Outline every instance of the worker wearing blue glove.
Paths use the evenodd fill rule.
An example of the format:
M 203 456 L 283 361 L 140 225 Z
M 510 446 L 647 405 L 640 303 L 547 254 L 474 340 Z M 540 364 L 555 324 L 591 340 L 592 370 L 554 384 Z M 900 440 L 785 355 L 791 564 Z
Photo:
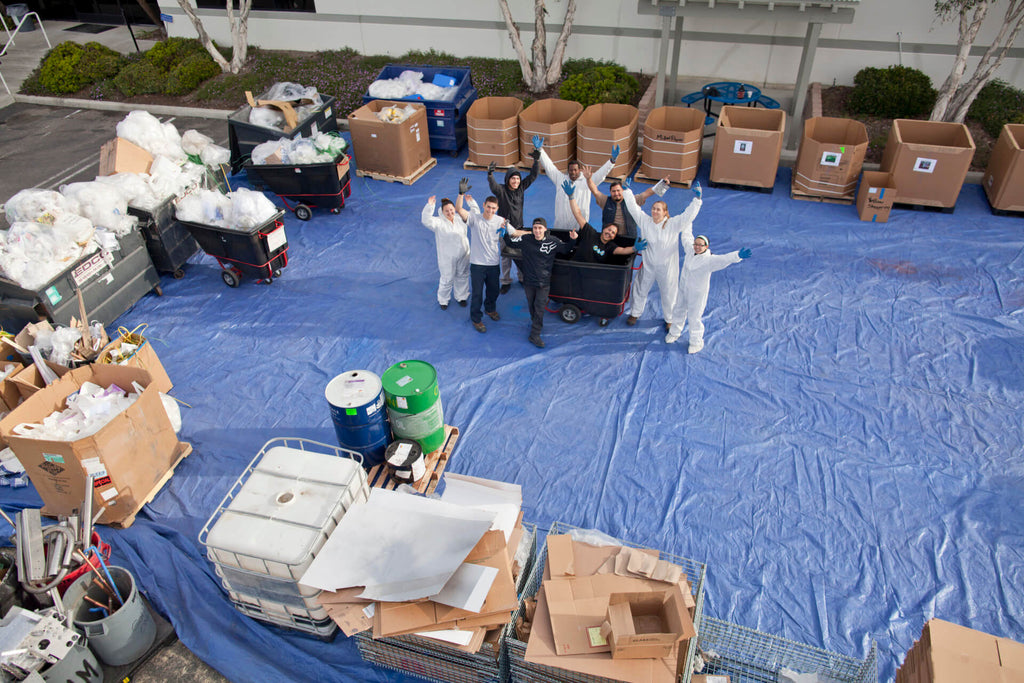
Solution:
M 643 252 L 647 247 L 647 240 L 641 239 L 636 242 L 634 246 L 637 253 Z
M 567 180 L 562 185 L 562 191 L 569 199 L 572 212 L 579 228 L 578 232 L 570 232 L 574 248 L 572 258 L 576 261 L 590 263 L 617 264 L 621 265 L 626 263 L 625 257 L 638 251 L 633 245 L 627 246 L 622 246 L 617 243 L 618 229 L 614 223 L 606 224 L 603 229 L 599 232 L 585 220 L 579 207 L 574 198 L 576 187 Z
M 541 148 L 540 160 L 543 170 L 554 185 L 556 190 L 555 207 L 555 215 L 552 229 L 568 231 L 575 230 L 577 226 L 570 204 L 569 197 L 563 192 L 558 191 L 567 179 L 575 188 L 574 197 L 577 205 L 583 214 L 585 221 L 589 219 L 591 200 L 591 193 L 587 181 L 583 176 L 583 165 L 574 159 L 568 161 L 566 174 L 557 168 L 545 149 Z M 593 181 L 598 186 L 612 170 L 614 164 L 610 161 L 606 161 L 599 170 L 593 173 Z M 535 147 L 539 137 L 535 135 Z
M 680 275 L 673 318 L 676 322 L 672 324 L 665 338 L 666 343 L 673 343 L 680 337 L 685 321 L 689 326 L 689 342 L 688 353 L 693 354 L 703 349 L 704 345 L 703 337 L 705 328 L 702 319 L 708 297 L 711 273 L 750 257 L 752 252 L 748 247 L 722 255 L 711 254 L 707 237 L 703 235 L 688 240 L 692 233 L 682 235 L 685 257 Z
M 703 190 L 702 192 L 702 187 L 699 181 L 694 181 L 692 188 L 691 188 L 693 192 L 698 198 L 702 198 Z
M 610 157 L 611 163 L 615 164 L 617 159 L 620 154 L 621 150 L 619 145 L 615 144 L 612 148 Z
M 500 270 L 500 238 L 498 232 L 506 222 L 503 218 L 497 215 L 498 199 L 489 195 L 484 202 L 482 213 L 475 205 L 470 204 L 470 212 L 463 208 L 466 193 L 470 187 L 468 179 L 464 178 L 459 181 L 459 193 L 455 205 L 456 211 L 461 219 L 467 223 L 471 235 L 470 244 L 470 278 L 471 284 L 470 319 L 477 332 L 485 333 L 487 328 L 482 321 L 481 305 L 488 316 L 493 320 L 500 320 L 500 316 L 496 309 L 496 302 L 498 297 Z

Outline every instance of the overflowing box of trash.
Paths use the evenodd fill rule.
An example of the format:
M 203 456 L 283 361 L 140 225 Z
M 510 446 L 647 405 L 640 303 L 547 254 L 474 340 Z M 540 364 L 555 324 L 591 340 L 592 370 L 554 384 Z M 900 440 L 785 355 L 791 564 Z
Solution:
M 423 104 L 383 100 L 374 100 L 347 115 L 356 163 L 360 172 L 376 173 L 402 178 L 411 177 L 432 160 L 427 128 L 427 112 Z

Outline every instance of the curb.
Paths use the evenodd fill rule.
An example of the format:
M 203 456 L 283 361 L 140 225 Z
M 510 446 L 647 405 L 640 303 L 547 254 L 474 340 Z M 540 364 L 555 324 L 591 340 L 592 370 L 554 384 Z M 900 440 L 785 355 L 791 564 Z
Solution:
M 18 103 L 23 103 L 81 109 L 88 109 L 108 111 L 121 111 L 128 112 L 141 109 L 151 113 L 169 116 L 184 116 L 200 118 L 225 119 L 234 111 L 230 110 L 210 109 L 195 107 L 182 107 L 167 105 L 161 105 L 90 100 L 56 97 L 24 95 L 19 94 L 13 96 L 13 102 Z

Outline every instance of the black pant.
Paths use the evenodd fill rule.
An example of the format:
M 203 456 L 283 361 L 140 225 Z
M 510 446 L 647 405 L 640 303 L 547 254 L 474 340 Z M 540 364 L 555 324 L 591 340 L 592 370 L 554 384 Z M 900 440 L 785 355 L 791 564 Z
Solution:
M 482 322 L 481 303 L 482 301 L 484 309 L 487 313 L 496 312 L 496 303 L 499 291 L 500 265 L 491 266 L 475 264 L 470 264 L 471 291 L 470 316 L 472 322 L 477 323 Z M 486 286 L 486 297 L 483 295 Z
M 537 286 L 523 284 L 528 307 L 531 317 L 531 324 L 530 337 L 540 337 L 543 326 L 543 318 L 548 300 L 549 296 L 550 285 Z

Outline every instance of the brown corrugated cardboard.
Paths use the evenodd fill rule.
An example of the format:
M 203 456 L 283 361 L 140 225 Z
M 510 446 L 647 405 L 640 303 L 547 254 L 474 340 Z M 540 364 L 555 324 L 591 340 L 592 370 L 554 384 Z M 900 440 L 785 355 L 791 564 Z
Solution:
M 999 210 L 1024 212 L 1024 124 L 1005 124 L 992 150 L 988 165 L 982 179 L 982 183 L 991 206 Z
M 887 221 L 897 194 L 892 175 L 888 173 L 873 171 L 865 171 L 862 175 L 861 182 L 856 201 L 856 205 L 859 216 L 862 221 L 878 222 L 883 223 Z
M 469 162 L 484 166 L 493 162 L 499 166 L 511 166 L 520 162 L 518 117 L 523 108 L 522 101 L 514 97 L 484 97 L 476 100 L 467 112 Z
M 908 652 L 897 674 L 897 683 L 962 683 L 966 681 L 981 681 L 997 683 L 1024 683 L 1024 645 L 938 619 L 933 619 L 924 625 L 921 637 Z
M 573 550 L 573 541 L 569 535 L 548 535 L 547 540 L 547 562 L 550 578 L 575 576 L 575 570 Z
M 609 596 L 606 620 L 602 627 L 601 633 L 608 641 L 613 659 L 665 658 L 672 655 L 678 643 L 682 640 L 691 638 L 696 635 L 678 587 L 672 589 L 645 593 L 615 593 Z
M 14 409 L 22 401 L 22 396 L 17 386 L 12 380 L 14 375 L 23 369 L 23 363 L 16 361 L 0 361 L 0 370 L 7 371 L 9 366 L 11 369 L 0 383 L 0 411 L 8 412 Z
M 103 510 L 100 523 L 123 522 L 135 514 L 176 461 L 179 444 L 166 412 L 148 373 L 140 369 L 109 365 L 92 364 L 69 372 L 51 385 L 36 392 L 0 422 L 0 432 L 23 465 L 45 504 L 44 513 L 51 515 L 69 515 L 81 507 L 86 491 L 86 472 L 96 474 L 93 491 L 93 510 Z M 76 391 L 87 381 L 106 387 L 113 385 L 130 389 L 134 381 L 145 388 L 137 401 L 93 435 L 70 442 L 26 438 L 12 434 L 14 427 L 22 423 L 37 423 L 54 412 L 66 408 L 66 397 Z
M 148 173 L 154 158 L 148 151 L 129 141 L 118 137 L 101 146 L 98 175 L 103 176 L 124 172 L 135 173 Z
M 641 173 L 645 176 L 658 179 L 668 177 L 672 182 L 688 183 L 696 177 L 701 161 L 705 112 L 700 109 L 685 107 L 659 107 L 652 110 L 645 122 L 644 130 Z
M 793 173 L 792 192 L 813 196 L 852 200 L 869 142 L 866 128 L 863 123 L 850 119 L 823 117 L 816 117 L 804 121 L 803 136 Z
M 118 356 L 118 350 L 123 339 L 123 334 L 111 342 L 101 350 L 96 362 L 106 364 L 112 363 L 129 367 L 141 368 L 149 372 L 152 380 L 152 386 L 161 393 L 167 393 L 174 387 L 153 347 L 151 340 L 147 340 L 122 362 L 114 362 Z
M 1024 644 L 1004 638 L 996 638 L 997 645 L 1001 667 L 1019 673 L 1024 677 Z
M 943 207 L 954 207 L 974 155 L 975 145 L 970 133 L 964 124 L 933 121 L 895 119 L 892 124 L 881 164 L 881 171 L 891 173 L 898 192 L 895 203 Z
M 533 149 L 532 137 L 536 134 L 544 139 L 544 149 L 556 167 L 564 173 L 567 169 L 568 161 L 576 157 L 576 122 L 583 111 L 583 106 L 576 102 L 554 98 L 536 101 L 519 113 L 519 139 L 520 165 L 531 166 L 533 161 L 530 155 Z
M 785 127 L 785 112 L 779 108 L 774 110 L 725 105 L 721 110 L 716 131 L 710 174 L 711 182 L 760 187 L 773 187 L 780 157 Z
M 26 399 L 33 395 L 46 386 L 41 374 L 35 364 L 31 364 L 26 366 L 8 379 L 18 390 L 21 395 L 22 399 Z M 45 364 L 59 377 L 61 377 L 69 372 L 70 368 L 62 366 L 44 359 Z
M 349 114 L 347 118 L 349 125 L 355 159 L 360 170 L 402 177 L 410 176 L 431 159 L 428 132 L 426 111 L 423 104 L 382 100 L 374 100 Z M 401 123 L 388 123 L 377 119 L 377 113 L 390 105 L 401 108 L 412 106 L 416 111 Z
M 599 103 L 587 107 L 577 120 L 576 129 L 577 148 L 576 157 L 581 163 L 597 168 L 609 160 L 613 146 L 618 145 L 621 152 L 608 176 L 614 177 L 623 177 L 631 172 L 635 164 L 638 151 L 638 131 L 639 113 L 636 107 L 625 104 Z

